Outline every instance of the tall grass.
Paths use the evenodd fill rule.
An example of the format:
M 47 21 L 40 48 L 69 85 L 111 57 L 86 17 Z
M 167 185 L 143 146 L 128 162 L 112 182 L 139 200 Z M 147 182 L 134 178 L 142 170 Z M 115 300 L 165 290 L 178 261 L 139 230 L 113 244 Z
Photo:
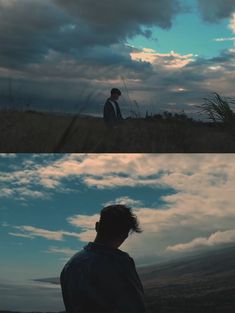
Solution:
M 222 97 L 217 93 L 215 93 L 213 97 L 209 98 L 204 98 L 204 103 L 198 107 L 202 110 L 200 112 L 208 115 L 208 118 L 215 123 L 221 123 L 225 125 L 226 126 L 233 126 L 235 122 L 235 114 L 231 108 L 230 105 L 234 104 L 235 100 L 231 98 L 230 100 Z
M 64 130 L 62 134 L 53 151 L 54 152 L 60 152 L 67 143 L 76 132 L 78 132 L 78 127 L 75 127 L 76 122 L 78 121 L 81 114 L 82 113 L 91 105 L 93 97 L 96 96 L 100 95 L 102 93 L 95 91 L 93 91 L 89 93 L 84 101 L 84 103 L 83 105 L 79 107 L 77 112 L 71 119 L 67 126 Z M 83 90 L 82 93 L 83 94 L 85 90 Z

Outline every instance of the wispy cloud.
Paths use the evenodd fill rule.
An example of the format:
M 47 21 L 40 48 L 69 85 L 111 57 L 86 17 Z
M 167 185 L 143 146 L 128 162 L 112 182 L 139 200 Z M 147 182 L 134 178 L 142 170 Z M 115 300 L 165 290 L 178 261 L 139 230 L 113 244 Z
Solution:
M 41 237 L 50 240 L 63 241 L 65 235 L 66 236 L 67 236 L 79 238 L 79 234 L 73 232 L 61 231 L 63 230 L 57 231 L 53 231 L 35 227 L 22 225 L 23 226 L 14 226 L 14 228 L 19 230 L 23 232 L 21 233 L 10 233 L 10 235 L 22 237 L 29 238 Z
M 12 189 L 8 188 L 2 188 L 0 191 L 0 197 L 3 198 L 7 198 L 11 197 L 14 193 L 14 191 Z
M 9 232 L 9 235 L 22 238 L 29 238 L 33 239 L 35 237 L 31 235 L 30 234 L 18 233 Z
M 75 254 L 77 251 L 78 250 L 74 250 L 70 248 L 61 248 L 51 247 L 45 252 L 49 253 L 58 254 L 63 254 L 67 256 L 71 256 Z
M 235 41 L 235 37 L 226 37 L 228 38 L 224 37 L 226 38 L 217 38 L 213 40 L 217 42 L 231 41 Z

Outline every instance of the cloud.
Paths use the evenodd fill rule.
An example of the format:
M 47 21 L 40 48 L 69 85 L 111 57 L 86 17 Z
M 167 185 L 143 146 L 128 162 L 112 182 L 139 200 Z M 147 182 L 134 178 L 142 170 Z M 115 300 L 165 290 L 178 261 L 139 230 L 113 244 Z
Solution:
M 31 198 L 38 199 L 42 198 L 44 199 L 49 198 L 49 194 L 44 193 L 40 191 L 29 189 L 31 188 L 19 187 L 12 187 L 12 186 L 9 188 L 2 188 L 0 191 L 0 198 L 14 198 L 23 201 L 27 199 L 25 198 Z
M 213 40 L 217 42 L 231 41 L 235 41 L 235 37 L 230 37 L 226 38 L 217 38 Z
M 12 189 L 8 188 L 2 188 L 0 191 L 0 197 L 4 198 L 8 198 L 12 196 L 14 192 L 13 191 Z
M 150 186 L 158 188 L 164 185 L 171 185 L 173 177 L 182 178 L 191 178 L 187 175 L 187 171 L 191 172 L 194 165 L 197 170 L 206 162 L 210 162 L 211 166 L 218 162 L 222 162 L 223 158 L 217 160 L 216 156 L 211 157 L 207 156 L 181 156 L 177 161 L 177 168 L 175 164 L 175 157 L 164 155 L 132 154 L 118 154 L 116 158 L 111 154 L 73 154 L 63 156 L 55 159 L 54 161 L 46 162 L 42 164 L 36 162 L 32 164 L 30 168 L 24 169 L 24 168 L 13 170 L 8 173 L 1 173 L 0 177 L 3 187 L 14 186 L 20 185 L 20 188 L 33 188 L 37 191 L 39 186 L 50 190 L 50 192 L 59 192 L 61 187 L 63 193 L 67 180 L 71 181 L 75 178 L 80 180 L 81 182 L 89 187 L 104 188 L 108 189 L 126 186 Z M 214 171 L 213 166 L 209 171 L 211 176 Z M 48 180 L 54 182 L 48 186 Z M 211 159 L 214 160 L 211 164 Z M 198 163 L 199 158 L 201 162 Z
M 208 237 L 202 237 L 196 238 L 191 241 L 187 243 L 175 244 L 177 245 L 169 246 L 165 250 L 176 252 L 190 251 L 196 249 L 198 249 L 204 247 L 209 247 L 230 243 L 235 243 L 235 229 L 231 229 L 233 230 L 222 231 L 218 231 L 214 233 Z
M 95 221 L 96 223 L 99 219 L 99 215 L 97 214 L 91 216 L 85 215 L 76 215 L 67 218 L 67 222 L 76 227 L 87 229 L 94 229 L 95 225 Z
M 66 256 L 70 256 L 74 255 L 77 251 L 78 250 L 74 250 L 70 248 L 61 248 L 51 247 L 45 252 L 56 254 L 65 254 Z
M 49 196 L 47 195 L 42 192 L 36 190 L 32 190 L 25 188 L 17 188 L 17 192 L 19 195 L 20 199 L 24 200 L 26 197 L 33 198 L 46 198 Z
M 153 260 L 166 254 L 166 247 L 177 245 L 177 242 L 182 242 L 182 238 L 190 241 L 197 237 L 206 237 L 208 232 L 213 233 L 220 231 L 225 232 L 234 225 L 235 217 L 234 208 L 235 204 L 234 197 L 235 169 L 232 156 L 226 155 L 138 155 L 125 155 L 112 158 L 108 155 L 88 155 L 82 161 L 80 157 L 78 165 L 73 158 L 73 173 L 81 173 L 85 174 L 84 169 L 89 172 L 89 177 L 92 177 L 91 170 L 95 164 L 92 184 L 83 178 L 84 182 L 100 188 L 105 188 L 127 186 L 137 187 L 141 185 L 153 188 L 169 188 L 175 192 L 161 197 L 162 205 L 149 208 L 143 205 L 135 209 L 135 213 L 139 219 L 141 225 L 144 230 L 143 234 L 130 236 L 122 247 L 137 258 L 152 255 Z M 95 235 L 94 226 L 99 216 L 95 215 L 77 215 L 66 219 L 71 225 L 80 228 L 79 239 L 84 242 L 93 240 Z M 157 247 L 156 252 L 152 252 L 152 247 Z M 56 174 L 51 167 L 50 174 Z M 67 169 L 68 159 L 64 164 Z M 65 169 L 60 162 L 61 170 Z M 125 176 L 117 175 L 124 172 Z
M 235 13 L 233 13 L 232 16 L 229 26 L 229 28 L 233 31 L 231 32 L 235 33 Z
M 13 166 L 6 177 L 1 175 L 3 187 L 10 185 L 31 188 L 44 192 L 49 190 L 52 196 L 69 186 L 80 183 L 91 189 L 110 189 L 128 187 L 141 193 L 141 187 L 148 188 L 156 195 L 151 204 L 138 201 L 138 196 L 144 197 L 138 193 L 133 198 L 124 189 L 121 196 L 110 201 L 110 195 L 104 200 L 108 201 L 102 204 L 127 202 L 134 207 L 134 212 L 137 216 L 144 231 L 140 234 L 132 234 L 120 248 L 136 258 L 138 264 L 153 263 L 161 259 L 172 257 L 172 252 L 176 255 L 225 244 L 233 240 L 233 233 L 229 231 L 234 229 L 235 217 L 234 209 L 235 205 L 234 193 L 235 177 L 235 168 L 233 155 L 214 154 L 210 155 L 182 155 L 119 154 L 72 154 L 74 155 L 50 156 L 39 162 L 39 158 L 31 158 L 32 162 L 21 162 L 20 167 Z M 92 215 L 82 214 L 67 217 L 64 229 L 50 230 L 33 226 L 16 226 L 10 235 L 28 238 L 44 238 L 48 240 L 61 241 L 71 238 L 77 239 L 80 244 L 93 241 L 96 235 L 95 222 L 99 220 L 99 211 Z M 64 248 L 52 247 L 51 252 L 63 254 Z M 161 197 L 158 193 L 159 189 L 166 191 Z M 66 231 L 67 227 L 74 227 L 74 231 Z M 52 180 L 53 184 L 47 182 Z
M 142 205 L 142 201 L 133 199 L 127 196 L 122 196 L 124 197 L 120 197 L 112 201 L 111 201 L 104 203 L 103 202 L 103 206 L 107 206 L 115 204 L 120 204 L 133 207 L 133 206 L 135 207 L 140 206 Z
M 50 49 L 58 49 L 60 45 L 62 50 L 65 39 L 66 34 L 61 33 L 60 27 L 67 24 L 68 20 L 52 3 L 52 1 L 45 0 L 37 1 L 27 0 L 15 1 L 11 1 L 11 5 L 6 5 L 6 1 L 0 0 L 0 39 L 2 48 L 0 54 L 0 62 L 1 66 L 8 67 L 19 68 L 28 63 L 37 63 L 43 61 L 44 57 Z M 61 36 L 61 42 L 58 41 L 60 34 Z M 31 12 L 35 12 L 34 16 L 32 16 Z M 22 21 L 26 21 L 23 24 Z
M 233 34 L 234 32 L 235 34 L 235 14 L 234 12 L 231 16 L 230 22 L 229 25 L 229 29 L 231 29 Z M 231 41 L 235 41 L 235 37 L 227 37 L 223 38 L 224 37 L 220 38 L 217 38 L 213 40 L 217 42 Z
M 0 158 L 9 158 L 7 159 L 12 158 L 16 158 L 17 155 L 13 153 L 0 153 Z
M 121 0 L 118 4 L 113 0 L 105 0 L 98 3 L 94 0 L 84 1 L 45 0 L 37 1 L 30 0 L 10 1 L 7 6 L 5 0 L 0 0 L 0 39 L 1 43 L 0 64 L 2 67 L 19 69 L 28 64 L 39 64 L 51 57 L 54 53 L 73 56 L 76 58 L 80 58 L 86 55 L 92 48 L 102 46 L 107 47 L 125 41 L 126 38 L 139 34 L 149 37 L 152 31 L 143 29 L 143 27 L 147 27 L 158 26 L 163 28 L 167 28 L 171 27 L 174 16 L 180 12 L 181 8 L 178 0 L 158 0 L 160 1 L 148 0 L 145 4 L 131 0 L 127 1 Z M 31 12 L 36 12 L 33 18 Z M 108 11 L 108 15 L 103 13 Z M 25 23 L 20 23 L 23 19 Z
M 235 10 L 235 2 L 232 0 L 223 0 L 225 1 L 217 0 L 206 0 L 208 1 L 202 0 L 198 0 L 198 3 L 199 9 L 204 19 L 210 22 L 217 22 L 222 19 L 227 18 L 229 18 L 231 15 Z
M 181 9 L 179 0 L 162 0 L 156 1 L 152 0 L 148 0 L 144 3 L 140 1 L 138 3 L 134 0 L 120 0 L 118 3 L 113 0 L 104 0 L 98 3 L 96 1 L 92 0 L 85 1 L 79 0 L 75 2 L 71 0 L 55 0 L 55 3 L 60 5 L 64 9 L 74 16 L 85 25 L 87 25 L 87 33 L 89 30 L 91 34 L 97 34 L 91 39 L 97 43 L 114 43 L 128 37 L 133 37 L 134 35 L 141 34 L 149 36 L 149 32 L 144 32 L 141 27 L 159 26 L 163 28 L 167 28 L 171 27 L 173 18 Z M 107 15 L 103 13 L 107 11 Z
M 153 192 L 160 189 L 168 191 L 160 198 L 156 192 L 156 199 L 150 207 L 144 203 L 137 202 L 125 192 L 123 196 L 113 200 L 115 202 L 128 201 L 133 203 L 135 213 L 139 219 L 144 232 L 139 235 L 130 236 L 123 247 L 137 258 L 153 255 L 155 259 L 166 254 L 166 247 L 173 246 L 183 242 L 190 242 L 197 238 L 206 238 L 210 235 L 219 232 L 225 232 L 229 229 L 233 229 L 235 221 L 235 201 L 234 197 L 235 171 L 234 159 L 233 155 L 212 154 L 208 155 L 201 154 L 197 155 L 173 154 L 169 155 L 153 154 L 75 154 L 71 155 L 56 156 L 49 161 L 41 163 L 36 159 L 33 163 L 21 164 L 27 166 L 27 170 L 15 168 L 7 175 L 0 176 L 4 187 L 9 184 L 31 187 L 32 183 L 35 190 L 39 189 L 45 190 L 49 189 L 52 194 L 59 192 L 57 186 L 63 190 L 69 183 L 72 187 L 74 182 L 83 184 L 89 188 L 110 189 L 127 187 L 135 189 L 140 187 L 151 188 Z M 94 229 L 95 222 L 99 220 L 98 212 L 92 215 L 77 215 L 69 216 L 66 220 L 70 227 L 75 227 L 76 231 L 72 232 L 64 230 L 53 231 L 31 226 L 16 226 L 22 231 L 18 233 L 34 237 L 39 236 L 51 240 L 61 241 L 67 236 L 76 238 L 80 241 L 85 242 L 93 240 L 96 234 Z M 47 179 L 52 180 L 54 184 L 48 186 Z M 152 247 L 157 247 L 154 252 Z
M 29 238 L 33 239 L 34 237 L 32 235 L 21 233 L 15 233 L 9 232 L 9 235 L 22 238 Z
M 69 217 L 66 219 L 68 223 L 77 228 L 79 228 L 79 232 L 78 236 L 80 241 L 85 242 L 93 241 L 96 235 L 95 226 L 95 224 L 100 218 L 99 214 L 95 214 L 93 215 L 76 215 Z
M 195 60 L 193 54 L 183 55 L 179 55 L 181 54 L 174 52 L 176 51 L 172 51 L 169 53 L 159 53 L 156 51 L 152 49 L 143 48 L 142 50 L 137 50 L 133 52 L 130 53 L 131 56 L 133 60 L 137 60 L 151 63 L 155 68 L 162 67 L 168 69 L 177 69 L 182 68 L 191 62 Z
M 21 225 L 23 226 L 14 226 L 15 229 L 18 229 L 23 232 L 21 233 L 13 233 L 15 234 L 10 233 L 10 235 L 21 237 L 30 238 L 41 237 L 49 240 L 62 241 L 63 241 L 64 237 L 64 236 L 68 236 L 72 237 L 79 238 L 79 234 L 71 232 L 63 231 L 62 230 L 58 231 L 53 231 L 39 228 L 32 226 Z

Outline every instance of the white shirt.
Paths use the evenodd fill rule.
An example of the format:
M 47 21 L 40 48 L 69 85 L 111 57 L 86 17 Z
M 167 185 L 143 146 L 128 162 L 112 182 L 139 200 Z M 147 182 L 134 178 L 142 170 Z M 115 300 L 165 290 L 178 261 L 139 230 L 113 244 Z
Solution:
M 115 102 L 114 100 L 109 99 L 109 100 L 113 107 L 116 114 L 117 117 L 118 115 L 118 114 Z

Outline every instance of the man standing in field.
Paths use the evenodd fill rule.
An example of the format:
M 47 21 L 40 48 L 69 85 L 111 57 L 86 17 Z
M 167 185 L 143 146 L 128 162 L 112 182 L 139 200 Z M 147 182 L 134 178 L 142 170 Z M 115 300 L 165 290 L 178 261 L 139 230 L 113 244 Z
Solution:
M 67 262 L 62 271 L 60 277 L 63 299 L 67 313 L 145 313 L 144 294 L 143 287 L 136 270 L 134 261 L 129 255 L 118 248 L 132 232 L 141 233 L 138 221 L 131 209 L 123 205 L 112 205 L 106 207 L 101 210 L 99 222 L 96 222 L 95 227 L 97 234 L 94 242 L 90 242 L 81 251 L 77 253 Z
M 108 127 L 117 127 L 118 125 L 119 124 L 123 122 L 123 119 L 120 108 L 117 101 L 121 95 L 121 91 L 119 89 L 115 88 L 114 87 L 111 91 L 111 96 L 107 100 L 104 107 L 103 117 L 105 122 Z

